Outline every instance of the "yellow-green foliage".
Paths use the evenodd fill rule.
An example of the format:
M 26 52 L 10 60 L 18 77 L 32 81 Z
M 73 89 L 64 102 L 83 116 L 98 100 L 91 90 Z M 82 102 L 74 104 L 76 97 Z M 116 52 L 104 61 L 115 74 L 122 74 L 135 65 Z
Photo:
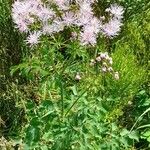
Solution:
M 127 49 L 135 54 L 136 54 L 137 58 L 139 62 L 139 63 L 144 64 L 148 64 L 148 62 L 150 58 L 150 49 L 149 44 L 150 34 L 150 9 L 146 9 L 148 10 L 142 12 L 141 14 L 134 17 L 132 21 L 127 22 L 126 26 L 124 28 L 124 34 L 122 40 L 116 43 L 120 45 L 126 49 Z
M 115 70 L 117 70 L 118 71 L 120 75 L 120 79 L 118 80 L 114 80 L 111 78 L 110 77 L 107 81 L 107 89 L 109 93 L 110 94 L 116 97 L 116 96 L 120 97 L 125 96 L 130 96 L 136 93 L 139 88 L 142 84 L 144 80 L 145 69 L 142 67 L 138 65 L 135 55 L 133 55 L 130 51 L 130 49 L 128 52 L 128 48 L 126 51 L 126 47 L 122 47 L 122 45 L 121 45 L 117 47 L 113 55 L 114 65 Z
M 107 83 L 108 81 L 107 87 L 108 91 L 107 92 L 114 96 L 118 96 L 121 97 L 126 95 L 128 98 L 128 96 L 132 96 L 137 92 L 138 88 L 142 85 L 144 81 L 148 76 L 147 77 L 148 67 L 148 62 L 150 58 L 149 40 L 150 26 L 149 22 L 150 20 L 150 9 L 148 9 L 145 11 L 133 18 L 133 20 L 128 22 L 127 23 L 123 30 L 123 35 L 122 39 L 114 43 L 114 50 L 113 48 L 114 54 L 113 52 L 114 67 L 120 74 L 120 80 L 116 81 L 111 79 L 108 79 Z

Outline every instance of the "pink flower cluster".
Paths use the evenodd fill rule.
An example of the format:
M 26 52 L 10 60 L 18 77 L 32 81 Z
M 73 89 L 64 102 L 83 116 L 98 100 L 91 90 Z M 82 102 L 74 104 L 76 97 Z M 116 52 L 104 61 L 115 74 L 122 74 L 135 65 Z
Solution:
M 45 4 L 40 0 L 16 0 L 12 6 L 12 16 L 13 20 L 17 27 L 21 32 L 25 32 L 30 34 L 29 35 L 26 42 L 32 45 L 37 45 L 35 44 L 39 43 L 40 36 L 45 35 L 53 35 L 53 34 L 64 30 L 65 27 L 78 27 L 81 29 L 79 33 L 77 33 L 78 40 L 79 39 L 81 44 L 84 45 L 90 44 L 91 45 L 95 45 L 97 40 L 98 34 L 102 33 L 110 37 L 113 37 L 119 34 L 120 28 L 122 24 L 121 21 L 123 16 L 123 12 L 124 12 L 122 7 L 115 4 L 106 9 L 106 12 L 110 13 L 111 18 L 109 22 L 105 22 L 101 19 L 102 17 L 98 18 L 94 16 L 94 11 L 93 13 L 92 4 L 96 1 L 94 0 L 75 0 L 77 1 L 69 0 L 48 0 L 46 4 Z M 37 30 L 33 28 L 35 24 L 39 24 L 41 28 Z M 77 8 L 77 10 L 73 10 L 72 7 L 74 4 Z
M 114 69 L 112 67 L 113 62 L 111 57 L 109 56 L 107 52 L 103 53 L 99 53 L 99 54 L 96 58 L 91 60 L 90 65 L 93 66 L 96 64 L 100 67 L 100 71 L 104 73 L 111 73 L 117 81 L 119 78 L 119 73 L 114 71 Z
M 105 11 L 110 13 L 111 17 L 111 18 L 108 23 L 105 23 L 102 28 L 103 32 L 109 37 L 113 37 L 117 35 L 118 35 L 119 32 L 121 28 L 122 24 L 122 20 L 124 11 L 123 7 L 116 5 L 118 4 L 114 4 L 109 7 L 111 8 L 107 8 Z

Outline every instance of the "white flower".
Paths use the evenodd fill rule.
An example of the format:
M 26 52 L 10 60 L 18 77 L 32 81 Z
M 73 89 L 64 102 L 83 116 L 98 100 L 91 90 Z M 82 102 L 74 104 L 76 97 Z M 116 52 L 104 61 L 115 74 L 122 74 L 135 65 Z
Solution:
M 56 19 L 51 23 L 53 24 L 48 24 L 48 22 L 45 22 L 43 25 L 42 33 L 44 34 L 51 35 L 55 33 L 57 33 L 63 30 L 65 26 L 64 22 L 62 22 L 58 17 L 56 21 Z
M 121 19 L 123 16 L 124 11 L 123 7 L 116 4 L 113 4 L 110 6 L 111 7 L 105 10 L 110 12 L 110 13 L 114 15 L 114 17 L 118 18 L 116 19 Z
M 60 10 L 65 10 L 69 9 L 69 5 L 71 0 L 53 0 L 55 4 L 59 7 Z
M 28 36 L 26 41 L 28 41 L 26 42 L 32 46 L 33 45 L 35 45 L 39 43 L 39 39 L 41 35 L 41 32 L 39 30 L 38 32 L 34 31 L 32 34 L 31 32 L 29 36 Z
M 102 26 L 102 25 L 100 21 L 101 20 L 99 20 L 95 17 L 93 16 L 90 21 L 89 23 L 88 23 L 91 28 L 91 31 L 92 29 L 95 34 L 99 33 Z
M 80 7 L 79 12 L 80 16 L 84 16 L 90 18 L 91 15 L 93 15 L 93 13 L 92 9 L 91 4 L 85 1 L 84 1 L 80 3 L 79 4 Z
M 50 9 L 45 6 L 46 7 L 41 7 L 40 11 L 38 11 L 37 15 L 40 19 L 40 20 L 44 22 L 48 20 L 53 18 L 55 15 L 55 13 Z
M 62 16 L 64 23 L 68 26 L 69 26 L 75 23 L 76 19 L 77 19 L 74 13 L 72 12 L 67 12 Z
M 118 35 L 118 34 L 120 31 L 122 24 L 120 21 L 121 20 L 115 19 L 111 19 L 108 23 L 104 24 L 102 28 L 103 33 L 110 37 L 114 37 L 114 36 Z
M 80 33 L 80 41 L 82 45 L 87 45 L 88 44 L 95 45 L 96 43 L 96 37 L 95 33 L 91 30 L 90 29 L 89 25 L 88 27 L 85 27 L 84 31 Z

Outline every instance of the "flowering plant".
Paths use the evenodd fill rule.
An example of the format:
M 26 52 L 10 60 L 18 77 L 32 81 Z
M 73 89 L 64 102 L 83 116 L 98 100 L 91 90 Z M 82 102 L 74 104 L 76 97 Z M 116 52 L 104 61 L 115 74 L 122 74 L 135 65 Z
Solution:
M 97 38 L 100 33 L 107 37 L 112 38 L 117 35 L 120 31 L 122 24 L 122 20 L 124 11 L 123 7 L 116 4 L 113 4 L 108 8 L 104 11 L 108 14 L 106 17 L 102 16 L 95 17 L 92 6 L 95 0 L 75 0 L 77 1 L 69 0 L 50 0 L 45 3 L 40 0 L 18 0 L 13 3 L 12 9 L 12 16 L 17 28 L 22 32 L 25 32 L 29 34 L 26 41 L 31 45 L 35 45 L 39 43 L 40 37 L 45 35 L 49 36 L 53 36 L 57 33 L 59 33 L 66 28 L 70 28 L 72 32 L 72 37 L 74 37 L 70 39 L 75 39 L 79 40 L 82 45 L 87 45 L 89 44 L 93 46 L 96 45 Z M 38 25 L 38 27 L 35 26 Z
M 108 112 L 105 107 L 102 99 L 105 99 L 105 87 L 107 83 L 106 76 L 115 82 L 120 79 L 119 72 L 117 72 L 113 66 L 113 61 L 110 52 L 104 52 L 100 47 L 99 40 L 101 37 L 105 39 L 111 39 L 117 36 L 121 30 L 124 8 L 116 4 L 111 4 L 109 8 L 106 8 L 103 15 L 100 15 L 95 12 L 95 8 L 98 3 L 94 0 L 49 0 L 45 1 L 37 0 L 16 0 L 12 6 L 12 16 L 13 20 L 20 32 L 25 33 L 27 36 L 26 42 L 30 47 L 28 48 L 36 48 L 35 55 L 31 54 L 26 62 L 13 69 L 13 71 L 20 69 L 22 73 L 26 75 L 31 80 L 36 81 L 37 85 L 36 102 L 39 106 L 36 107 L 32 102 L 27 104 L 27 113 L 29 120 L 24 130 L 25 142 L 25 146 L 32 148 L 36 148 L 43 147 L 55 149 L 83 149 L 84 139 L 88 141 L 87 149 L 91 149 L 90 145 L 99 149 L 99 142 L 100 140 L 103 148 L 108 148 L 113 147 L 114 142 L 110 142 L 112 138 L 108 138 L 109 144 L 105 147 L 104 142 L 108 135 L 118 134 L 115 129 L 111 134 L 111 129 L 114 124 L 108 124 L 104 121 L 107 117 Z M 120 141 L 120 137 L 127 138 L 128 135 L 120 135 L 114 139 L 122 143 L 120 147 L 124 147 L 124 142 Z M 93 131 L 95 127 L 99 130 L 104 127 L 104 131 L 98 131 L 95 136 Z M 92 123 L 88 123 L 90 118 L 94 119 Z M 104 51 L 108 51 L 106 47 Z M 93 116 L 96 112 L 96 117 Z M 81 141 L 78 138 L 80 135 Z M 59 143 L 60 140 L 64 141 Z M 34 108 L 35 112 L 32 111 Z M 67 139 L 69 135 L 69 140 Z
M 124 11 L 123 7 L 113 3 L 110 7 L 105 10 L 105 13 L 109 15 L 105 16 L 107 17 L 101 16 L 96 17 L 92 5 L 97 2 L 94 0 L 78 0 L 74 1 L 70 0 L 51 0 L 46 3 L 39 0 L 24 0 L 22 1 L 18 0 L 13 3 L 12 9 L 12 16 L 17 28 L 22 32 L 29 34 L 26 41 L 31 46 L 37 45 L 40 41 L 40 36 L 48 36 L 53 37 L 56 33 L 60 33 L 65 30 L 69 28 L 71 32 L 70 37 L 70 42 L 79 41 L 80 45 L 85 46 L 91 45 L 92 46 L 96 46 L 98 37 L 100 33 L 108 38 L 112 38 L 117 35 L 120 31 L 122 24 L 122 20 Z M 108 60 L 110 65 L 112 65 L 112 58 L 107 55 L 109 54 L 105 53 L 96 58 L 97 62 L 104 61 L 102 67 L 102 72 L 113 72 L 112 66 L 107 66 L 106 60 Z M 114 72 L 115 79 L 119 79 L 119 75 L 118 72 Z

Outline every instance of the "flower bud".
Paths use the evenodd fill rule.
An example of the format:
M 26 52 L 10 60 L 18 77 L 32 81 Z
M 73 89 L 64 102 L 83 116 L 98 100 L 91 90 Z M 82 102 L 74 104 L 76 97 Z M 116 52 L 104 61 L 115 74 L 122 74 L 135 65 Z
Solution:
M 112 65 L 113 61 L 111 57 L 110 57 L 106 60 L 108 60 L 111 65 Z
M 102 72 L 106 72 L 107 70 L 107 68 L 106 67 L 102 67 Z
M 119 73 L 117 72 L 115 72 L 114 77 L 116 80 L 119 80 Z
M 105 62 L 104 61 L 102 65 L 106 67 L 107 67 L 107 63 Z
M 77 73 L 75 77 L 75 80 L 79 81 L 80 79 L 81 81 L 81 77 L 79 73 Z
M 96 61 L 100 62 L 101 61 L 101 57 L 99 55 L 96 59 Z
M 114 68 L 110 67 L 108 69 L 109 72 L 113 71 L 113 69 Z
M 106 51 L 105 53 L 101 53 L 100 56 L 103 60 L 104 59 L 108 58 L 108 53 Z
M 94 66 L 95 62 L 96 63 L 94 59 L 91 59 L 90 62 L 90 66 Z

